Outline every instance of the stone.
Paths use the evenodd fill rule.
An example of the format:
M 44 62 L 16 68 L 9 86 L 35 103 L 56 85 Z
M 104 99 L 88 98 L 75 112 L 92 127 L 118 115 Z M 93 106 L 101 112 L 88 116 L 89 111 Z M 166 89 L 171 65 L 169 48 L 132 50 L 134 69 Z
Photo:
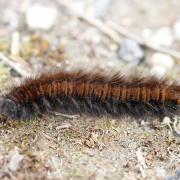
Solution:
M 13 172 L 17 171 L 20 167 L 20 164 L 24 158 L 24 156 L 19 153 L 19 149 L 16 147 L 15 146 L 14 150 L 10 151 L 9 154 L 9 161 L 7 165 L 8 169 L 12 171 Z
M 156 76 L 156 77 L 160 78 L 164 77 L 167 73 L 167 68 L 164 67 L 159 65 L 156 65 L 152 67 L 150 71 L 150 73 L 152 76 Z
M 130 39 L 125 39 L 127 40 L 124 40 L 117 51 L 117 54 L 119 58 L 123 61 L 127 63 L 138 64 L 143 60 L 144 56 L 144 51 L 140 45 L 135 41 Z
M 55 23 L 55 22 L 57 15 L 57 10 L 55 8 L 51 7 L 42 6 L 38 5 L 32 5 L 27 11 L 26 18 L 26 22 L 28 26 L 30 29 L 34 29 L 49 30 Z
M 158 66 L 156 65 L 164 67 L 168 69 L 172 69 L 174 65 L 174 59 L 169 55 L 161 53 L 154 53 L 150 59 L 149 65 L 150 64 L 152 66 Z
M 150 29 L 145 29 L 142 33 L 143 38 L 146 43 L 147 41 L 147 43 L 158 47 L 159 46 L 163 46 L 168 47 L 172 46 L 173 42 L 174 42 L 174 38 L 173 31 L 170 27 L 163 27 L 159 28 L 156 32 L 154 32 Z

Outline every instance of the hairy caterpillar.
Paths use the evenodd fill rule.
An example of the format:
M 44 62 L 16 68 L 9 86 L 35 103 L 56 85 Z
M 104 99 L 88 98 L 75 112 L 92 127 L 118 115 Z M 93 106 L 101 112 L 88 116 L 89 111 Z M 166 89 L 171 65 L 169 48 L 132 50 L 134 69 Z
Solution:
M 99 73 L 87 73 L 80 71 L 74 73 L 66 72 L 56 72 L 42 75 L 33 79 L 27 80 L 18 87 L 14 87 L 0 98 L 0 114 L 9 119 L 27 119 L 54 111 L 63 113 L 72 114 L 83 113 L 95 116 L 110 115 L 115 116 L 128 115 L 137 118 L 147 116 L 156 116 L 160 117 L 165 116 L 180 115 L 180 85 L 175 84 L 170 84 L 165 80 L 159 80 L 155 78 L 128 78 L 121 75 L 119 73 L 109 76 Z

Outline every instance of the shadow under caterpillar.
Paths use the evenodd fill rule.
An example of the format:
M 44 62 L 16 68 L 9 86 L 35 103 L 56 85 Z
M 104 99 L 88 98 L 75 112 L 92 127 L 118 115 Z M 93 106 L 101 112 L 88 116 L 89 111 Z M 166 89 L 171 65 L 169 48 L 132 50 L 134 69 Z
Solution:
M 13 88 L 7 93 L 0 97 L 0 114 L 9 119 L 27 119 L 54 111 L 69 114 L 87 114 L 91 116 L 98 116 L 109 115 L 119 117 L 117 116 L 128 115 L 137 118 L 141 118 L 145 116 L 155 116 L 159 117 L 168 116 L 180 115 L 180 85 L 176 84 L 170 84 L 165 80 L 159 80 L 155 78 L 135 78 L 125 77 L 117 73 L 113 75 L 109 76 L 99 73 L 87 73 L 80 71 L 74 73 L 66 72 L 57 72 L 41 75 L 33 79 L 27 79 L 22 85 Z

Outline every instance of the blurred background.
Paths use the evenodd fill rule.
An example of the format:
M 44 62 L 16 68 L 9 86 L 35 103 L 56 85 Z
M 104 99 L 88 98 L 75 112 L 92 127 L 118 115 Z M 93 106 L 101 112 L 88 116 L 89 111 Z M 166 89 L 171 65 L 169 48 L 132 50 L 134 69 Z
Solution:
M 10 76 L 17 77 L 24 77 L 41 72 L 45 72 L 55 68 L 60 70 L 61 68 L 69 70 L 93 68 L 98 67 L 102 69 L 110 69 L 116 71 L 126 69 L 135 72 L 137 71 L 149 75 L 155 75 L 160 78 L 166 76 L 174 79 L 178 79 L 180 72 L 180 19 L 179 15 L 180 3 L 178 0 L 168 0 L 165 2 L 162 0 L 149 0 L 145 1 L 139 0 L 70 0 L 63 1 L 59 0 L 52 1 L 46 0 L 41 1 L 25 0 L 0 0 L 0 7 L 1 14 L 0 21 L 0 50 L 1 54 L 0 58 L 1 72 L 5 78 L 4 74 L 10 72 Z
M 166 77 L 170 80 L 179 80 L 180 74 L 180 0 L 0 0 L 0 90 L 5 91 L 10 86 L 17 85 L 24 78 L 37 74 L 57 70 L 73 71 L 77 69 L 106 71 L 110 73 L 122 71 L 128 74 L 153 75 L 159 78 Z M 99 119 L 91 117 L 70 118 L 63 116 L 50 117 L 45 116 L 40 119 L 34 119 L 27 121 L 0 123 L 0 179 L 86 179 L 91 180 L 98 179 L 117 179 L 130 180 L 149 179 L 154 180 L 159 179 L 178 180 L 180 176 L 180 138 L 174 134 L 173 128 L 180 129 L 180 122 L 166 117 L 162 121 L 149 117 L 137 121 L 129 117 L 115 119 L 104 117 Z

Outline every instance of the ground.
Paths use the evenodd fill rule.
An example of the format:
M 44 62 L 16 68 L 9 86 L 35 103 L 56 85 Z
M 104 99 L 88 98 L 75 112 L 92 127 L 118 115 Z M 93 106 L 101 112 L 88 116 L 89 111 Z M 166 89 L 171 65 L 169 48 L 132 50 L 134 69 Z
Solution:
M 174 127 L 179 130 L 178 117 L 173 121 L 167 117 L 163 120 L 148 117 L 145 119 L 134 119 L 130 117 L 122 117 L 115 119 L 105 116 L 101 118 L 89 117 L 84 115 L 71 117 L 64 115 L 58 115 L 56 116 L 45 116 L 41 118 L 36 118 L 26 121 L 12 121 L 0 124 L 0 179 L 120 179 L 127 180 L 146 179 L 157 180 L 166 179 L 177 180 L 180 176 L 180 138 L 174 131 Z M 6 13 L 4 13 L 4 18 L 0 18 L 0 48 L 2 53 L 10 54 L 14 62 L 22 62 L 32 70 L 31 74 L 52 69 L 52 68 L 73 70 L 77 68 L 92 69 L 97 66 L 101 69 L 106 69 L 110 71 L 117 71 L 117 69 L 130 69 L 131 73 L 138 71 L 148 75 L 149 67 L 145 60 L 142 64 L 133 67 L 123 63 L 117 56 L 117 51 L 118 45 L 97 28 L 84 21 L 78 19 L 72 12 L 59 5 L 57 0 L 55 4 L 59 11 L 58 19 L 53 28 L 47 31 L 43 31 L 29 30 L 25 22 L 25 9 L 32 5 L 34 1 L 24 1 L 18 0 L 16 3 L 12 0 L 7 3 L 3 0 L 0 7 L 2 12 L 9 10 L 17 15 L 17 19 L 21 19 L 17 28 L 6 20 Z M 155 1 L 127 0 L 114 0 L 109 6 L 104 19 L 111 20 L 130 29 L 132 33 L 140 35 L 145 28 L 157 29 L 163 26 L 173 27 L 173 23 L 178 20 L 180 3 L 178 0 L 165 2 L 162 0 Z M 0 88 L 3 93 L 7 88 L 22 81 L 23 78 L 11 67 L 1 64 L 0 69 Z M 12 34 L 17 30 L 20 35 L 20 52 L 16 56 L 11 54 L 11 42 Z M 180 73 L 180 68 L 178 62 L 173 69 L 168 69 L 168 78 L 178 80 Z M 86 8 L 93 7 L 94 0 L 80 1 Z M 179 51 L 179 43 L 178 41 L 173 44 L 173 48 Z M 53 4 L 49 1 L 39 1 L 39 4 Z M 69 5 L 75 4 L 69 0 Z M 147 50 L 145 53 L 154 53 Z

